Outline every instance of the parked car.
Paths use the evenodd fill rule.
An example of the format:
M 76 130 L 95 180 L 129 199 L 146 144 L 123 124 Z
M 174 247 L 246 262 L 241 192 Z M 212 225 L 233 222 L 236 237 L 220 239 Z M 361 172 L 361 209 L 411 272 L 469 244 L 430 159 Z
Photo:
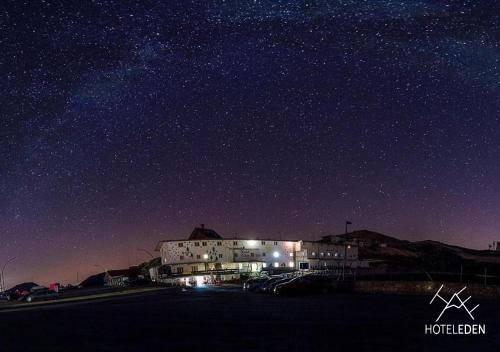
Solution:
M 268 279 L 260 284 L 257 289 L 258 292 L 266 293 L 269 292 L 269 287 L 275 282 L 283 280 L 283 277 L 281 276 L 275 276 L 268 278 Z
M 267 293 L 272 293 L 274 289 L 277 285 L 285 283 L 293 279 L 289 277 L 285 277 L 279 276 L 281 277 L 274 278 L 263 284 L 260 288 L 260 292 Z
M 39 300 L 48 300 L 55 299 L 58 297 L 58 293 L 53 291 L 40 289 L 33 292 L 31 293 L 25 297 L 26 302 L 31 302 Z
M 11 297 L 9 293 L 5 292 L 0 292 L 0 301 L 10 301 Z
M 304 275 L 306 276 L 297 277 L 287 282 L 281 283 L 275 286 L 273 292 L 278 295 L 306 294 L 315 293 L 324 293 L 329 292 L 333 290 L 333 282 L 331 278 L 325 276 L 315 275 Z
M 269 279 L 266 277 L 261 277 L 259 278 L 255 278 L 247 280 L 243 285 L 243 289 L 246 290 L 252 291 L 254 290 L 263 283 Z

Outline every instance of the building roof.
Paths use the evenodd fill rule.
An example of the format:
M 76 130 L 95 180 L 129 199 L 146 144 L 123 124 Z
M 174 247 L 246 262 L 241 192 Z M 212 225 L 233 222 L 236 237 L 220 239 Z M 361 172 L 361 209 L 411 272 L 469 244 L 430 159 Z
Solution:
M 201 224 L 200 227 L 195 227 L 192 232 L 190 236 L 186 239 L 181 239 L 163 240 L 159 241 L 155 248 L 155 251 L 159 251 L 161 249 L 161 245 L 166 242 L 174 242 L 194 240 L 224 240 L 243 241 L 247 240 L 264 241 L 290 242 L 297 242 L 301 240 L 281 239 L 259 238 L 240 238 L 234 237 L 224 238 L 218 234 L 215 230 L 206 228 L 204 224 Z
M 202 223 L 200 227 L 195 227 L 188 239 L 191 240 L 195 240 L 212 239 L 210 240 L 218 239 L 222 239 L 222 237 L 215 231 L 211 229 L 205 228 L 205 227 L 204 223 L 203 225 Z

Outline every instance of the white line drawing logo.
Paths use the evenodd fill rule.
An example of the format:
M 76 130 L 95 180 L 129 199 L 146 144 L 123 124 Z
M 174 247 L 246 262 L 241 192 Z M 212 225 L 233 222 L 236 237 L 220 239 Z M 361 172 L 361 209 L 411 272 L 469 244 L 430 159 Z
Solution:
M 440 292 L 444 285 L 441 286 L 432 299 L 429 304 L 432 304 L 436 297 L 442 300 L 445 304 L 445 306 L 437 318 L 435 322 L 437 323 L 447 309 L 454 308 L 460 309 L 464 308 L 473 321 L 474 319 L 472 313 L 479 305 L 478 303 L 473 309 L 468 309 L 465 303 L 472 297 L 470 296 L 464 300 L 461 299 L 459 295 L 461 293 L 467 288 L 465 287 L 452 295 L 452 296 L 448 301 L 439 295 Z

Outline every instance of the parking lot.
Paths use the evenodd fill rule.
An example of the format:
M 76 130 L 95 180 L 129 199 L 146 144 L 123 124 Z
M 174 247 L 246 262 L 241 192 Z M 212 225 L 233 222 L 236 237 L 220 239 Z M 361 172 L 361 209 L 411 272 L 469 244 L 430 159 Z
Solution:
M 0 313 L 0 332 L 4 351 L 48 350 L 55 351 L 207 351 L 231 350 L 236 351 L 338 351 L 346 348 L 355 351 L 498 351 L 500 347 L 500 335 L 499 331 L 500 301 L 475 301 L 481 305 L 476 312 L 476 321 L 486 324 L 488 333 L 484 336 L 430 336 L 424 334 L 424 324 L 433 323 L 441 307 L 429 305 L 430 297 L 416 296 L 394 296 L 347 294 L 322 294 L 305 296 L 285 297 L 246 292 L 238 288 L 170 288 L 164 290 L 147 292 L 129 296 L 111 297 L 90 301 L 65 303 Z M 460 314 L 451 314 L 450 319 L 463 319 Z

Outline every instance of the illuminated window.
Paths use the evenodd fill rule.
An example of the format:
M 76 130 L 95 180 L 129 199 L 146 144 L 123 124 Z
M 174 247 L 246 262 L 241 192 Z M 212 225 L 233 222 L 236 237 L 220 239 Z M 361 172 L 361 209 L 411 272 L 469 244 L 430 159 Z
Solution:
M 294 266 L 294 262 L 292 261 L 289 262 L 289 267 L 293 268 Z
M 274 266 L 275 268 L 279 267 L 279 263 L 278 262 L 274 262 Z
M 203 257 L 204 259 L 208 259 L 209 255 L 208 257 L 208 254 L 204 254 Z
M 273 253 L 273 257 L 276 258 L 278 258 L 280 256 L 279 253 L 280 252 L 274 251 Z
M 290 257 L 293 257 L 293 253 L 291 251 L 289 254 Z
M 267 263 L 264 263 L 262 264 L 264 269 L 265 268 L 267 267 Z
M 326 254 L 329 256 L 331 256 L 331 253 L 329 252 Z
M 313 257 L 314 256 L 317 254 L 314 252 L 311 253 Z
M 324 253 L 322 252 L 321 251 L 320 256 L 324 256 Z

